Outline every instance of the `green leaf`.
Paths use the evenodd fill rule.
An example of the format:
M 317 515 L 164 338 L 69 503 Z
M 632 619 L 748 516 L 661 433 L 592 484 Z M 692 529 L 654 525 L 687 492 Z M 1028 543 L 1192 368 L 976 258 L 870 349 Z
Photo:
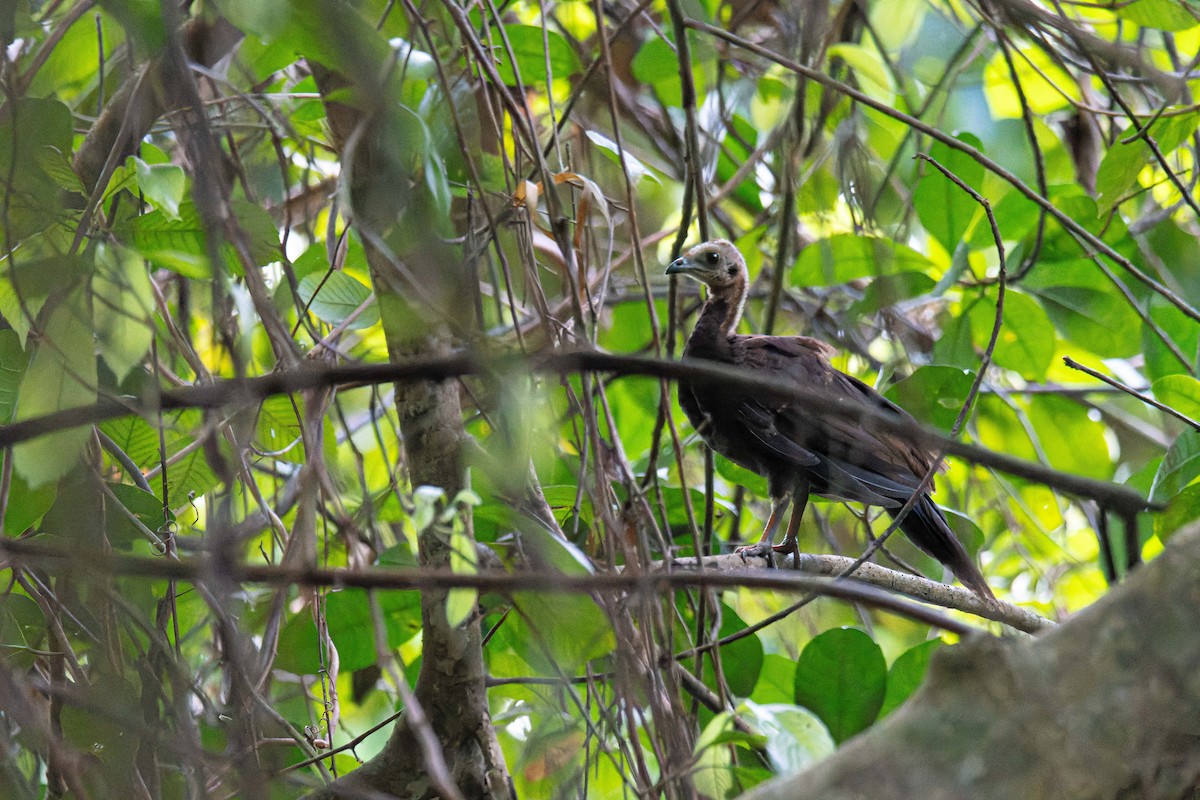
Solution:
M 944 642 L 940 639 L 931 639 L 909 649 L 896 658 L 888 673 L 886 693 L 880 712 L 880 717 L 886 716 L 911 696 L 921 684 L 927 671 L 929 661 L 934 651 L 941 647 Z
M 1200 23 L 1197 17 L 1197 10 L 1181 0 L 1134 0 L 1134 2 L 1115 5 L 1114 10 L 1118 16 L 1142 26 L 1167 31 L 1176 32 L 1190 29 Z
M 371 301 L 347 327 L 353 330 L 359 330 L 373 326 L 380 321 L 378 304 L 374 302 L 371 289 L 339 269 L 323 273 L 308 273 L 298 281 L 298 294 L 301 301 L 313 315 L 322 321 L 334 326 L 341 325 L 356 309 Z
M 720 652 L 723 673 L 730 691 L 737 697 L 747 697 L 751 695 L 758 680 L 764 657 L 762 641 L 755 635 L 749 635 L 721 647 Z M 733 609 L 726 605 L 722 605 L 721 610 L 722 617 L 718 637 L 722 639 L 745 629 L 747 625 Z M 710 659 L 704 659 L 703 674 L 705 682 L 711 687 L 717 686 Z
M 172 164 L 159 164 L 151 165 L 131 155 L 127 161 L 127 168 L 131 166 L 136 175 L 138 186 L 146 200 L 155 208 L 160 210 L 172 221 L 180 218 L 180 205 L 184 198 L 186 179 L 182 168 Z
M 1037 298 L 1056 328 L 1069 341 L 1103 358 L 1119 358 L 1132 356 L 1139 352 L 1139 341 L 1127 333 L 1141 326 L 1140 318 L 1130 304 L 1091 262 L 1074 261 L 1039 265 L 1038 269 L 1032 271 L 1022 286 Z
M 582 66 L 574 50 L 562 35 L 544 26 L 509 24 L 504 26 L 504 31 L 511 45 L 516 64 L 515 68 L 498 36 L 494 54 L 498 60 L 497 69 L 502 81 L 507 85 L 515 85 L 518 72 L 526 86 L 544 83 L 548 78 L 565 79 L 582 71 Z
M 1154 395 L 1159 401 L 1193 420 L 1200 421 L 1200 381 L 1188 375 L 1176 374 L 1162 377 L 1152 383 L 1151 389 Z
M 347 673 L 376 664 L 378 650 L 375 639 L 375 629 L 368 592 L 361 589 L 345 589 L 328 593 L 324 599 L 324 610 L 328 632 L 338 652 L 340 669 Z M 322 655 L 316 627 L 310 611 L 306 610 L 288 618 L 280 634 L 275 667 L 295 674 L 308 675 L 320 673 L 322 666 Z M 393 650 L 416 635 L 421 629 L 419 592 L 411 591 L 376 592 L 375 597 L 383 617 L 387 638 L 386 649 Z
M 1052 467 L 1062 471 L 1103 480 L 1112 478 L 1113 465 L 1106 436 L 1106 428 L 1102 422 L 1090 418 L 1088 409 L 1069 398 L 1053 395 L 1042 394 L 1031 398 L 1028 415 L 1043 451 Z
M 45 618 L 37 603 L 28 596 L 9 591 L 0 596 L 0 662 L 7 668 L 30 669 L 34 664 L 37 657 L 28 650 L 41 648 L 46 632 Z
M 177 217 L 173 218 L 160 209 L 140 216 L 128 223 L 114 228 L 114 232 L 120 240 L 159 266 L 190 278 L 201 279 L 211 277 L 213 267 L 208 263 L 207 230 L 193 202 L 186 199 L 179 207 Z M 250 261 L 255 266 L 262 266 L 280 258 L 279 235 L 269 214 L 264 208 L 245 201 L 234 201 L 232 211 L 248 241 Z M 235 274 L 242 274 L 242 264 L 235 247 L 225 242 L 221 249 L 224 264 Z
M 153 290 L 145 265 L 138 259 L 129 257 L 123 248 L 117 249 L 101 246 L 97 248 L 96 268 L 91 285 L 92 293 L 93 321 L 101 355 L 119 383 L 140 363 L 149 350 L 154 333 L 153 312 L 154 307 Z
M 568 595 L 543 592 L 518 592 L 513 597 L 514 605 L 520 615 L 516 624 L 516 643 L 519 653 L 525 661 L 551 675 L 557 674 L 576 675 L 587 662 L 608 655 L 615 647 L 615 636 L 607 618 L 591 597 L 573 594 Z
M 998 366 L 1013 370 L 1028 380 L 1042 380 L 1056 350 L 1055 329 L 1045 311 L 1033 298 L 1010 287 L 1005 296 L 1002 324 L 993 354 L 993 361 Z M 995 307 L 986 303 L 977 303 L 970 309 L 969 316 L 975 347 L 981 351 L 986 346 L 995 322 Z
M 15 416 L 16 420 L 29 419 L 60 410 L 93 404 L 96 399 L 97 371 L 94 340 L 82 291 L 75 291 L 52 310 L 43 330 L 44 338 L 34 353 L 21 385 Z M 74 467 L 90 440 L 91 432 L 85 425 L 45 434 L 14 447 L 14 465 L 32 489 L 64 475 Z
M 678 57 L 672 44 L 661 37 L 656 36 L 647 38 L 640 46 L 631 63 L 631 70 L 635 79 L 651 86 L 658 97 L 668 107 L 681 105 L 682 99 L 682 92 L 680 80 Z
M 926 173 L 917 185 L 913 198 L 914 206 L 923 225 L 929 233 L 941 243 L 948 253 L 952 253 L 967 236 L 976 218 L 982 218 L 982 208 L 973 198 L 931 165 L 925 165 Z M 975 159 L 939 141 L 931 146 L 929 155 L 967 185 L 978 191 L 982 189 L 985 169 Z M 964 133 L 955 137 L 982 152 L 982 142 L 972 134 Z
M 456 516 L 450 540 L 450 553 L 449 557 L 451 572 L 461 575 L 475 575 L 478 570 L 478 556 L 474 542 L 460 518 Z M 446 615 L 449 626 L 456 627 L 465 622 L 476 609 L 478 597 L 478 590 L 471 588 L 453 588 L 448 593 L 446 603 Z
M 1153 515 L 1153 529 L 1156 536 L 1165 543 L 1176 531 L 1200 517 L 1200 485 L 1194 484 L 1188 486 L 1170 498 L 1166 510 Z
M 759 679 L 750 698 L 758 703 L 790 703 L 794 696 L 795 660 L 777 653 L 766 653 L 763 657 L 763 663 L 759 673 Z
M 0 126 L 0 186 L 6 187 L 4 219 L 7 240 L 11 246 L 37 232 L 45 231 L 55 223 L 74 214 L 63 206 L 58 178 L 61 154 L 72 152 L 73 132 L 71 111 L 60 101 L 42 98 L 23 98 L 13 106 L 9 104 Z
M 896 383 L 885 391 L 885 396 L 905 409 L 917 419 L 945 431 L 949 431 L 956 420 L 974 380 L 974 374 L 967 370 L 948 366 L 921 366 L 908 377 Z
M 22 347 L 18 334 L 10 329 L 0 330 L 0 424 L 10 423 L 17 404 L 18 390 L 28 362 L 28 357 Z
M 834 749 L 834 740 L 820 719 L 806 709 L 786 704 L 760 704 L 745 700 L 741 707 L 744 711 L 743 716 L 765 736 L 767 753 L 776 772 L 781 774 L 797 772 L 830 754 Z
M 1157 158 L 1143 138 L 1138 138 L 1131 141 L 1117 141 L 1108 149 L 1097 172 L 1097 197 L 1100 211 L 1107 211 L 1131 193 L 1143 168 L 1150 165 L 1157 165 Z M 1173 114 L 1161 117 L 1150 126 L 1149 134 L 1165 157 L 1183 144 L 1196 130 L 1200 122 L 1200 112 Z
M 827 631 L 812 639 L 802 652 L 797 662 L 795 681 L 795 701 L 813 711 L 824 723 L 835 742 L 840 743 L 865 729 L 876 719 L 884 698 L 887 676 L 887 665 L 879 646 L 864 632 L 851 628 L 841 628 Z
M 769 497 L 769 492 L 767 482 L 765 478 L 730 461 L 719 453 L 714 453 L 714 466 L 717 474 L 735 486 L 741 486 L 757 497 Z
M 12 476 L 8 500 L 4 515 L 4 532 L 13 536 L 20 535 L 30 528 L 38 524 L 46 513 L 52 506 L 57 496 L 57 484 L 52 482 L 35 488 L 30 488 L 22 476 L 18 472 Z
M 892 76 L 877 50 L 846 42 L 831 44 L 827 49 L 827 55 L 830 62 L 839 59 L 847 65 L 857 77 L 859 85 L 866 91 L 878 97 L 883 97 L 890 100 L 896 91 Z
M 302 441 L 301 425 L 293 397 L 280 395 L 268 398 L 261 404 L 255 426 L 255 437 L 256 447 L 264 454 L 294 463 L 303 463 L 305 459 L 305 452 Z
M 883 238 L 848 234 L 838 234 L 818 241 L 804 248 L 791 272 L 791 283 L 796 286 L 819 286 L 839 284 L 862 278 L 908 272 L 934 273 L 935 266 L 925 256 L 906 246 Z
M 1181 433 L 1172 444 L 1155 474 L 1150 493 L 1151 502 L 1160 503 L 1169 501 L 1200 475 L 1200 432 L 1189 428 Z

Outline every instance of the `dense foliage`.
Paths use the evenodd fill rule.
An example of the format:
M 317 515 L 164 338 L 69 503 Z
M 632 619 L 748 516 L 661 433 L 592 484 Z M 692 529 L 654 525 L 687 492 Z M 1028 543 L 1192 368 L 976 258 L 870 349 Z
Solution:
M 760 534 L 768 508 L 764 480 L 705 450 L 663 378 L 530 370 L 524 357 L 581 349 L 674 358 L 703 298 L 661 273 L 683 244 L 722 235 L 745 253 L 753 282 L 744 331 L 815 334 L 839 347 L 838 367 L 869 382 L 932 428 L 1063 473 L 1127 485 L 1165 510 L 1130 521 L 1098 501 L 955 457 L 936 479 L 936 496 L 1000 597 L 1055 619 L 1088 604 L 1200 512 L 1199 254 L 1195 167 L 1200 116 L 1193 103 L 1200 10 L 1191 0 L 1095 4 L 919 0 L 852 2 L 447 3 L 223 0 L 174 6 L 143 1 L 8 4 L 2 14 L 0 353 L 0 513 L 7 550 L 0 608 L 0 796 L 293 797 L 376 754 L 423 663 L 419 572 L 406 589 L 346 588 L 318 579 L 232 581 L 229 564 L 414 568 L 422 536 L 449 542 L 451 570 L 557 571 L 575 577 L 684 555 L 725 553 Z M 743 637 L 733 635 L 795 603 L 796 594 L 743 588 L 636 594 L 453 589 L 445 606 L 452 625 L 481 625 L 490 712 L 519 796 L 684 796 L 683 784 L 720 798 L 825 755 L 908 698 L 943 639 L 924 622 L 823 598 Z M 333 383 L 247 402 L 221 379 L 288 374 L 308 366 L 404 362 L 399 342 L 430 325 L 478 359 L 458 380 L 470 489 L 412 485 L 407 465 L 421 437 L 402 437 L 387 378 Z M 857 555 L 886 526 L 874 510 L 815 500 L 802 529 L 803 550 Z M 894 536 L 875 560 L 942 579 L 937 563 Z M 213 386 L 209 399 L 159 406 L 159 392 Z M 99 404 L 111 411 L 79 420 L 44 415 Z M 339 106 L 366 115 L 339 134 Z

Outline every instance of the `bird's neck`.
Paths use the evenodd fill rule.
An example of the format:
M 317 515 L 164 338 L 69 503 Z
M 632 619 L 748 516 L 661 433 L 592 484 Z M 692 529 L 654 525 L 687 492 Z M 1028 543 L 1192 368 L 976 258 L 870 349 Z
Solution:
M 730 335 L 734 333 L 741 318 L 746 295 L 747 286 L 744 282 L 731 286 L 709 291 L 709 296 L 695 327 L 688 341 L 687 354 L 697 357 L 719 358 L 728 352 Z

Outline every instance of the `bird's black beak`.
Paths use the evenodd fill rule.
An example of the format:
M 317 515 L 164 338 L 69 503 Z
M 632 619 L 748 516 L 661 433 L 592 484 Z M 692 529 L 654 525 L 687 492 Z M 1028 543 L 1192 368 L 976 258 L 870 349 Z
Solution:
M 695 266 L 689 258 L 685 257 L 681 257 L 670 263 L 665 271 L 665 275 L 686 274 L 695 270 Z

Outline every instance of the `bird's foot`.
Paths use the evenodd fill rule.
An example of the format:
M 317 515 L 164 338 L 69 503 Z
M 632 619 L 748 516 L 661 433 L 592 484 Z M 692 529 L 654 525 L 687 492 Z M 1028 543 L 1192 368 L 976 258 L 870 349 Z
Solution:
M 800 567 L 800 554 L 797 539 L 791 539 L 777 545 L 773 545 L 771 548 L 774 552 L 792 556 L 792 568 L 798 570 Z
M 767 561 L 768 567 L 773 568 L 777 566 L 774 555 L 777 550 L 775 546 L 765 541 L 761 541 L 754 545 L 737 547 L 735 551 L 745 563 L 748 558 L 762 558 Z

